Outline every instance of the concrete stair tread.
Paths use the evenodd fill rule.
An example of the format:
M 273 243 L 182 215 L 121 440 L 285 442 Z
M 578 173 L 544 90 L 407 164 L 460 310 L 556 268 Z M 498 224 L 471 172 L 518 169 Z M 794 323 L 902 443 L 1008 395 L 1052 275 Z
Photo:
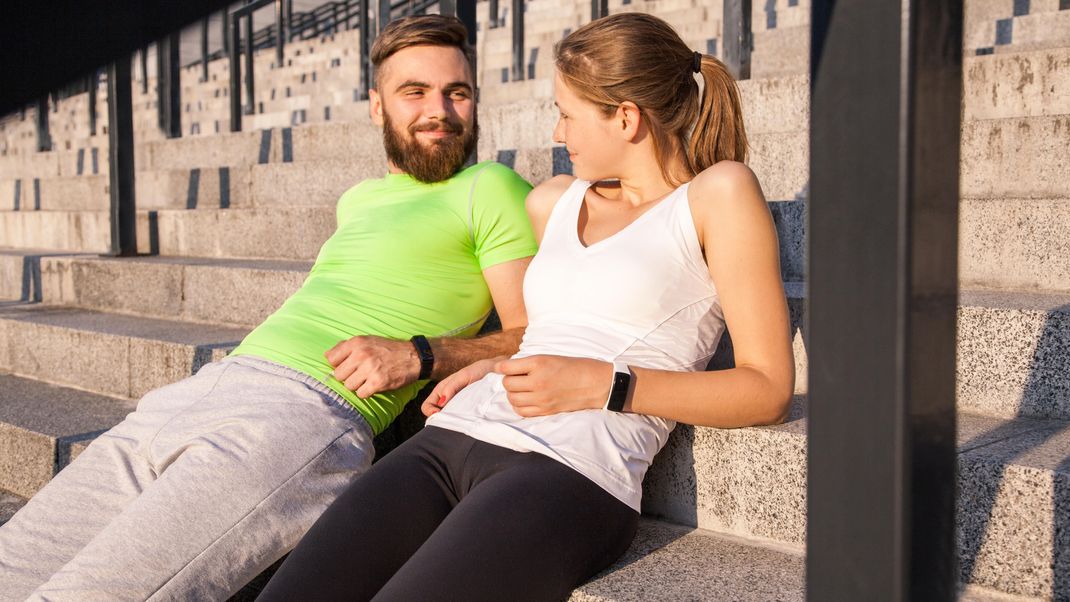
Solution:
M 1070 421 L 1021 417 L 1006 419 L 958 412 L 958 546 L 963 581 L 1025 596 L 1051 596 L 1053 587 L 1062 587 L 1060 573 L 1053 571 L 1059 550 L 1069 546 L 1070 533 L 1060 527 L 1070 521 L 1070 501 L 1066 493 L 1070 477 Z M 643 511 L 650 516 L 720 532 L 778 542 L 801 551 L 805 541 L 807 420 L 804 416 L 804 400 L 797 401 L 791 421 L 776 426 L 730 429 L 678 426 L 646 475 Z
M 224 358 L 242 339 L 249 329 L 199 324 L 37 304 L 14 303 L 0 306 L 0 369 L 22 376 L 117 397 L 138 399 L 150 390 L 178 381 L 194 373 L 205 363 Z
M 614 566 L 573 592 L 569 600 L 573 602 L 633 601 L 724 600 L 754 601 L 759 600 L 805 600 L 805 578 L 804 556 L 796 552 L 791 552 L 766 544 L 641 518 L 639 529 L 632 546 Z
M 145 339 L 187 345 L 204 345 L 221 344 L 240 341 L 248 330 L 222 326 L 214 326 L 154 318 L 147 318 L 75 308 L 48 306 L 33 304 L 13 304 L 0 307 L 0 321 L 24 322 L 73 330 L 85 331 L 122 337 Z
M 159 264 L 182 266 L 201 266 L 238 269 L 247 269 L 281 271 L 296 271 L 307 272 L 314 262 L 303 260 L 238 258 L 226 258 L 163 256 L 109 257 L 93 255 L 56 254 L 52 255 L 68 258 L 72 261 L 91 263 L 119 264 L 124 263 Z M 4 250 L 0 249 L 0 255 Z
M 0 490 L 0 526 L 7 522 L 26 502 L 26 498 L 4 490 Z
M 312 265 L 310 261 L 274 259 L 249 259 L 156 256 L 127 258 L 70 257 L 47 258 L 39 262 L 44 303 L 202 323 L 252 327 L 260 323 L 280 306 L 304 281 Z
M 798 551 L 784 548 L 773 543 L 737 537 L 711 531 L 680 526 L 649 518 L 642 518 L 635 539 L 629 549 L 614 565 L 574 591 L 569 602 L 675 602 L 679 600 L 704 601 L 805 601 L 805 557 Z M 959 589 L 958 602 L 1023 602 L 1037 598 L 1011 595 L 974 585 Z
M 0 372 L 0 488 L 21 496 L 31 496 L 79 453 L 85 444 L 123 419 L 136 405 L 132 401 L 49 384 Z M 0 523 L 6 507 L 15 506 L 19 500 L 6 500 L 0 494 Z

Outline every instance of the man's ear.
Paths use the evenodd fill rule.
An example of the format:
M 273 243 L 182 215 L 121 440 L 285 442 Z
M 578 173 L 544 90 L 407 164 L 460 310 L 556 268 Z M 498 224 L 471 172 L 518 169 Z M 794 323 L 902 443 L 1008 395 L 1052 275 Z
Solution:
M 376 125 L 382 127 L 384 123 L 383 114 L 382 98 L 374 88 L 369 91 L 369 112 L 372 122 Z
M 642 119 L 640 111 L 637 105 L 633 102 L 629 101 L 625 101 L 618 106 L 615 116 L 616 127 L 621 133 L 625 140 L 632 141 L 638 135 Z

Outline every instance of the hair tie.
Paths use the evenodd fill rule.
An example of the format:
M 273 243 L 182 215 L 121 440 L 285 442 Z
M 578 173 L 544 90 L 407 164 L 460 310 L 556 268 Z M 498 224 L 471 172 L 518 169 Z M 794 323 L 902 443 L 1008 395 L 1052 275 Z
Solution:
M 701 68 L 702 54 L 696 51 L 693 54 L 693 60 L 692 69 L 694 73 L 701 73 Z

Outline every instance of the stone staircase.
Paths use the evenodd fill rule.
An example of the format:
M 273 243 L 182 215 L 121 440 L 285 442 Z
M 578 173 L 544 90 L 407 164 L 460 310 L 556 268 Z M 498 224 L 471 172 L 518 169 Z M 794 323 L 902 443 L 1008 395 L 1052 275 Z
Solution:
M 108 243 L 106 112 L 101 107 L 96 136 L 85 127 L 85 96 L 62 100 L 52 117 L 53 152 L 35 153 L 32 112 L 0 119 L 0 295 L 0 396 L 0 491 L 0 523 L 98 434 L 123 418 L 141 395 L 223 356 L 301 283 L 321 244 L 334 229 L 334 202 L 347 187 L 385 171 L 379 132 L 368 121 L 366 103 L 355 99 L 359 35 L 354 31 L 288 46 L 285 65 L 274 65 L 273 50 L 256 56 L 256 114 L 244 117 L 245 132 L 228 133 L 227 64 L 214 62 L 205 83 L 196 67 L 182 71 L 183 139 L 165 140 L 156 128 L 155 100 L 135 83 L 139 248 L 152 256 L 122 259 L 100 257 Z M 966 0 L 960 227 L 960 294 L 957 393 L 959 413 L 958 544 L 962 600 L 1070 599 L 1070 256 L 1066 242 L 1070 224 L 1070 8 L 1064 0 Z M 753 4 L 754 50 L 751 80 L 740 82 L 753 160 L 780 232 L 782 269 L 792 311 L 798 379 L 793 415 L 784 425 L 730 430 L 679 426 L 647 475 L 641 535 L 616 567 L 575 592 L 573 600 L 803 600 L 806 523 L 806 333 L 802 330 L 805 288 L 804 219 L 808 195 L 809 84 L 807 69 L 810 6 L 808 0 L 772 0 Z M 526 12 L 526 81 L 510 81 L 509 9 L 503 3 L 496 28 L 489 27 L 488 3 L 479 3 L 480 159 L 498 159 L 536 183 L 572 167 L 549 139 L 556 114 L 552 104 L 552 43 L 587 21 L 590 3 L 568 0 L 530 0 Z M 720 52 L 721 4 L 689 0 L 613 0 L 610 11 L 643 10 L 670 20 L 696 50 Z M 420 422 L 409 412 L 401 421 L 407 430 Z

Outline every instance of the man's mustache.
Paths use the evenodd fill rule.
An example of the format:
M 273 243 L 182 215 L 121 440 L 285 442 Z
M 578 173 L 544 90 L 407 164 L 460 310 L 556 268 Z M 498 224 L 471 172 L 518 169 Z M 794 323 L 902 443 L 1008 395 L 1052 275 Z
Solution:
M 461 134 L 464 130 L 463 126 L 458 122 L 446 120 L 448 121 L 433 121 L 428 123 L 416 125 L 410 127 L 410 132 L 418 132 L 441 131 L 453 134 Z

